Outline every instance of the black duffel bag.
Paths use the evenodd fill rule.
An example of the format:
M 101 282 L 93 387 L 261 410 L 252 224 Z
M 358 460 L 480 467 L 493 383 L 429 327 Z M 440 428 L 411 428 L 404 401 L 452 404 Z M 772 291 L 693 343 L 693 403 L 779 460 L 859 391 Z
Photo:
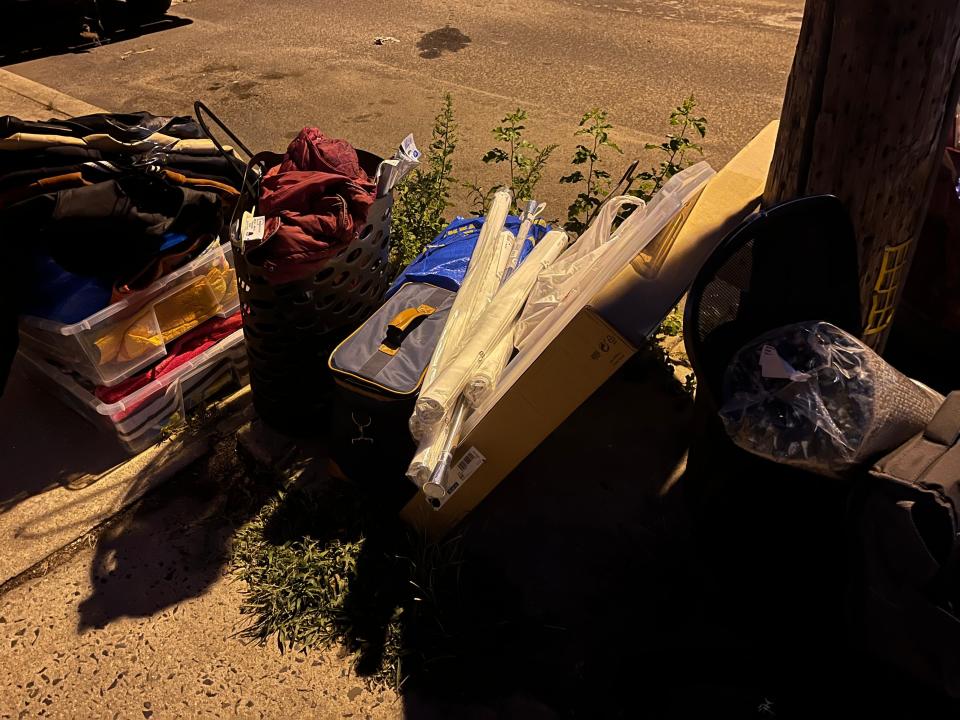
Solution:
M 422 382 L 455 296 L 455 292 L 426 283 L 405 283 L 358 329 L 339 345 L 330 355 L 329 367 L 337 388 L 330 439 L 332 458 L 346 475 L 352 479 L 387 483 L 402 495 L 415 489 L 405 478 L 404 472 L 416 448 L 407 426 Z

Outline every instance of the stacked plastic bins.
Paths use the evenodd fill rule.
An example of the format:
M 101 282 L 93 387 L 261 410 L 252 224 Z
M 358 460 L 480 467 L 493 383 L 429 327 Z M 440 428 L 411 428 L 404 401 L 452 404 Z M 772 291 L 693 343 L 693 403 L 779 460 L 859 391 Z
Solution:
M 231 245 L 212 245 L 202 255 L 143 289 L 74 324 L 63 324 L 26 316 L 20 322 L 20 352 L 25 370 L 36 383 L 55 394 L 93 424 L 116 436 L 123 447 L 135 454 L 160 440 L 166 431 L 179 425 L 191 410 L 230 386 L 241 387 L 247 382 L 248 371 L 242 329 L 238 328 L 213 342 L 192 342 L 209 327 L 229 328 L 239 321 L 239 301 Z M 188 342 L 191 352 L 175 357 L 180 346 Z

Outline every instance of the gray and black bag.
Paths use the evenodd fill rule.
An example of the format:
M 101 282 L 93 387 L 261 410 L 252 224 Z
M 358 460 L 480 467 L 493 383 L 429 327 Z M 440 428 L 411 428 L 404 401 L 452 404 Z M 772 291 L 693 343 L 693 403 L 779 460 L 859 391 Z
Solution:
M 960 390 L 949 395 L 925 430 L 876 462 L 853 506 L 853 568 L 857 577 L 850 598 L 850 618 L 873 653 L 927 685 L 935 687 L 952 698 L 960 698 L 960 502 Z
M 331 453 L 333 459 L 349 478 L 408 485 L 403 474 L 415 450 L 408 423 L 427 368 L 455 297 L 455 292 L 426 283 L 407 283 L 400 287 L 368 320 L 333 351 L 329 359 L 329 367 L 337 387 Z

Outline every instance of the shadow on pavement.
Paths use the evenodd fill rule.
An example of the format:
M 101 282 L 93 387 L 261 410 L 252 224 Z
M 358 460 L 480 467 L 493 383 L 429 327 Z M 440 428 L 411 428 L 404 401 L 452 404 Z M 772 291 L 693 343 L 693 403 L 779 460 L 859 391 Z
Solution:
M 16 21 L 6 20 L 0 33 L 0 67 L 56 55 L 86 53 L 99 46 L 131 39 L 192 24 L 192 20 L 172 15 L 150 18 L 127 17 L 114 12 L 105 19 L 104 29 L 97 28 L 79 18 L 61 19 L 53 25 L 46 17 L 28 17 L 21 20 L 19 30 Z M 18 4 L 25 5 L 35 4 L 39 9 L 46 4 L 47 0 L 30 0 Z
M 408 718 L 475 717 L 643 717 L 661 688 L 647 684 L 644 672 L 659 662 L 664 649 L 687 643 L 684 626 L 695 585 L 686 556 L 689 546 L 683 523 L 662 497 L 682 467 L 692 418 L 692 400 L 656 360 L 637 356 L 564 423 L 475 511 L 463 538 L 457 621 L 445 619 L 445 629 L 456 628 L 446 643 L 450 659 L 424 668 L 406 687 L 405 708 Z M 624 645 L 634 650 L 628 660 L 621 651 Z
M 324 513 L 297 518 L 303 507 L 323 508 L 326 501 L 291 493 L 267 536 L 277 544 L 308 536 L 316 540 L 366 538 L 341 611 L 347 648 L 359 654 L 358 673 L 375 673 L 385 652 L 400 651 L 405 679 L 401 689 L 406 718 L 669 718 L 686 717 L 801 718 L 830 716 L 954 718 L 956 710 L 860 654 L 845 632 L 845 494 L 833 481 L 765 463 L 734 448 L 702 407 L 698 409 L 653 359 L 637 358 L 593 396 L 476 509 L 461 534 L 437 549 L 404 545 L 392 514 L 351 529 L 349 508 L 333 501 Z
M 348 649 L 358 653 L 358 673 L 374 674 L 388 651 L 401 656 L 405 716 L 410 718 L 551 717 L 574 714 L 597 717 L 599 712 L 631 707 L 638 685 L 635 664 L 624 664 L 617 653 L 623 638 L 642 636 L 637 656 L 645 665 L 656 665 L 663 651 L 682 642 L 697 580 L 688 573 L 690 540 L 661 496 L 682 464 L 692 417 L 692 401 L 659 362 L 642 358 L 633 361 L 563 424 L 475 511 L 463 533 L 434 548 L 410 539 L 392 511 L 356 524 L 350 503 L 324 494 L 322 486 L 296 488 L 274 514 L 263 535 L 275 545 L 307 538 L 323 546 L 333 539 L 348 542 L 365 538 L 336 624 Z M 361 496 L 356 505 L 370 509 Z
M 456 718 L 896 717 L 951 718 L 950 709 L 857 653 L 844 631 L 844 495 L 833 481 L 763 463 L 732 447 L 711 415 L 693 402 L 654 358 L 636 357 L 546 440 L 473 514 L 459 534 L 438 547 L 417 543 L 401 525 L 392 507 L 371 510 L 377 490 L 330 479 L 323 457 L 313 459 L 284 493 L 262 530 L 268 558 L 282 545 L 298 576 L 263 574 L 286 593 L 279 599 L 298 617 L 331 582 L 348 586 L 342 601 L 325 608 L 331 624 L 316 626 L 358 654 L 358 673 L 374 675 L 385 658 L 400 657 L 404 714 L 409 719 Z M 276 483 L 248 482 L 231 443 L 222 443 L 217 453 L 151 496 L 100 537 L 91 571 L 94 592 L 80 604 L 80 629 L 100 627 L 120 617 L 153 615 L 201 594 L 224 574 L 235 532 L 276 494 Z M 364 540 L 347 579 L 318 572 L 328 548 Z
M 85 422 L 59 399 L 35 387 L 21 371 L 18 359 L 14 365 L 5 391 L 0 399 L 0 455 L 3 459 L 3 479 L 0 483 L 0 516 L 25 499 L 58 487 L 85 489 L 91 480 L 122 462 L 129 457 L 112 438 Z
M 233 534 L 263 503 L 275 490 L 272 484 L 249 482 L 246 470 L 236 460 L 235 442 L 227 441 L 154 492 L 148 494 L 101 532 L 90 568 L 91 594 L 79 604 L 78 631 L 103 627 L 120 618 L 153 616 L 186 600 L 200 596 L 223 575 Z

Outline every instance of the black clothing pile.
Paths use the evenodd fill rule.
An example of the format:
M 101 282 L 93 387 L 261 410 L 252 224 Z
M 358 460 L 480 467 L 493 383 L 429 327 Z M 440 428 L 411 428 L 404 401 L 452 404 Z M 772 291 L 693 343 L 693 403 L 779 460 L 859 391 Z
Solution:
M 205 135 L 198 123 L 190 117 L 162 117 L 140 112 L 123 114 L 96 114 L 64 120 L 26 121 L 10 116 L 0 117 L 0 225 L 10 273 L 0 292 L 0 385 L 2 389 L 17 343 L 17 317 L 25 313 L 64 323 L 77 322 L 128 293 L 143 288 L 166 273 L 198 256 L 221 235 L 238 197 L 245 165 L 228 151 L 225 155 Z M 75 304 L 62 294 L 77 292 Z

